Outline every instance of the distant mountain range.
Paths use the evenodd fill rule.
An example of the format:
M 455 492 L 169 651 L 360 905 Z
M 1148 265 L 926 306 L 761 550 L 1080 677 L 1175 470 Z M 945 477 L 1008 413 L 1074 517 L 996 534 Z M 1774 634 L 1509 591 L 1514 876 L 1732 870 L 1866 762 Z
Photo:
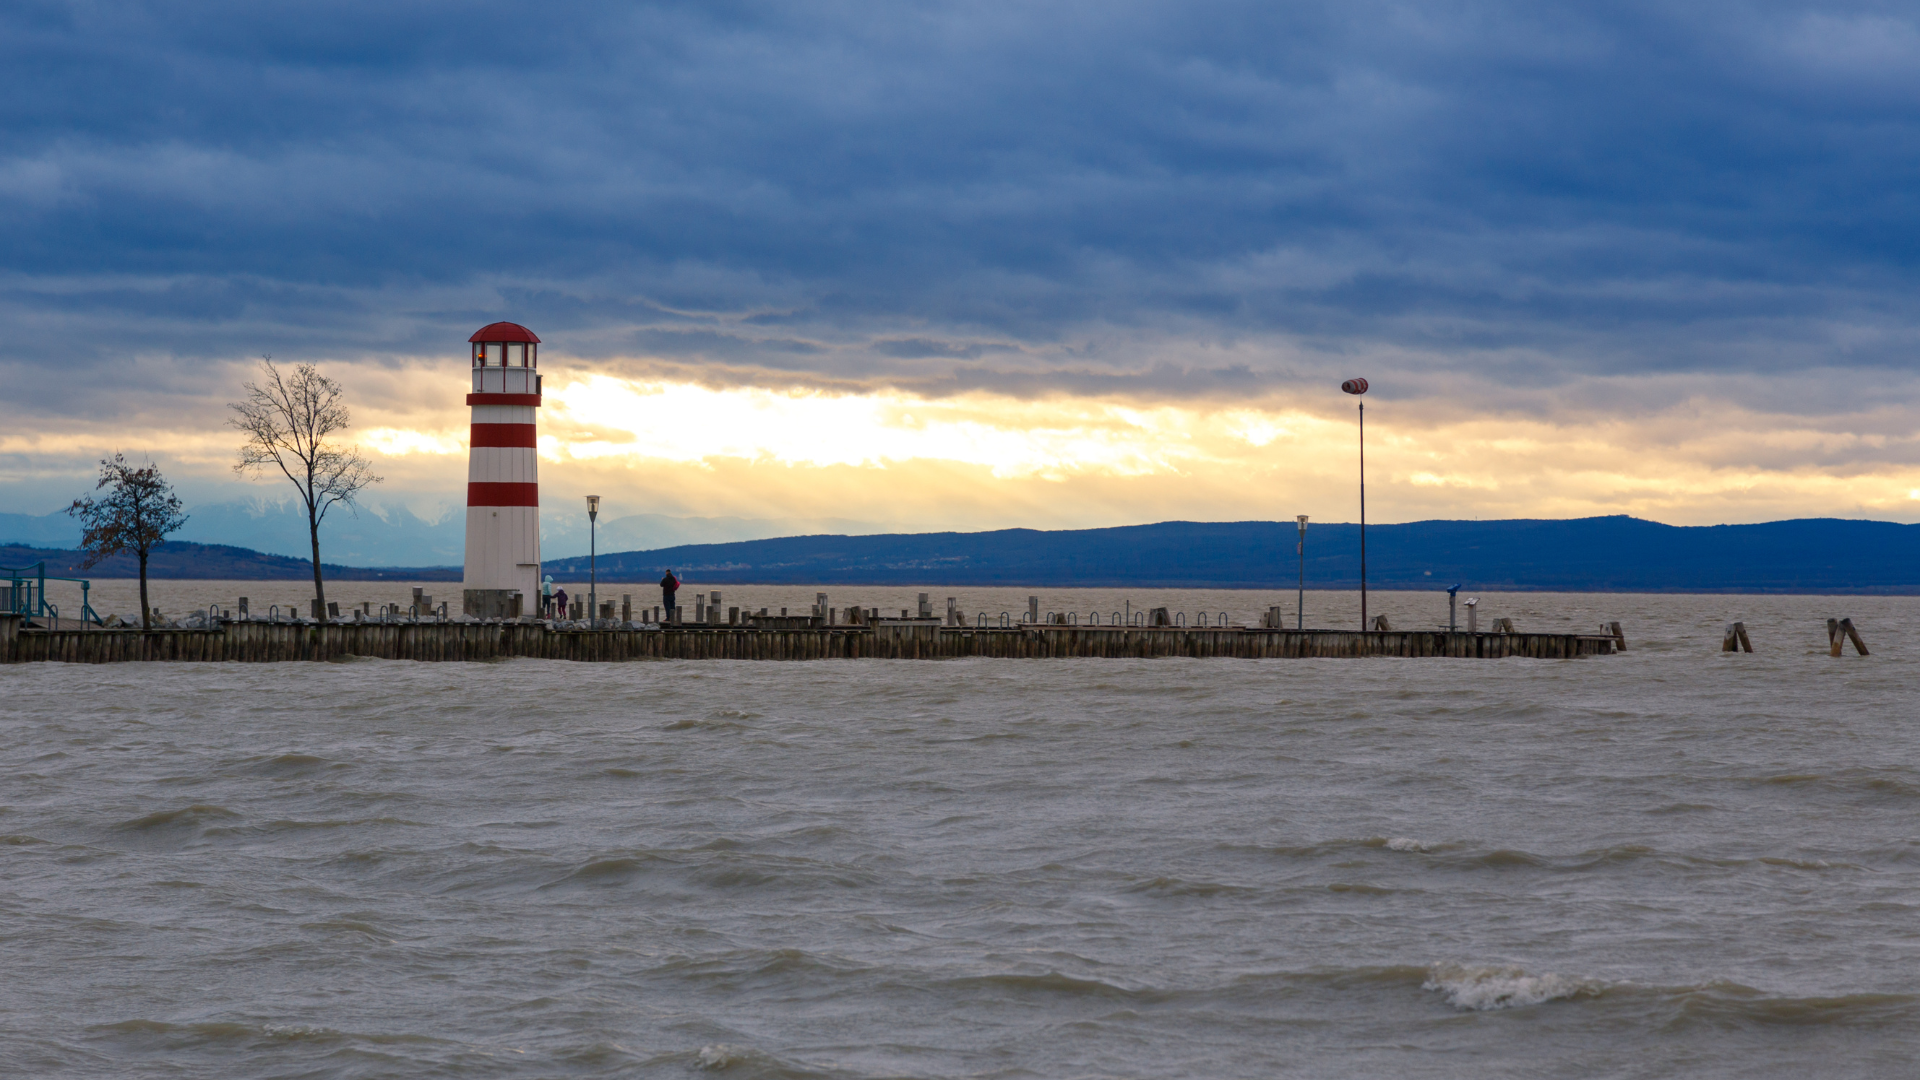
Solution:
M 311 561 L 264 553 L 241 547 L 170 541 L 154 548 L 148 564 L 150 579 L 255 580 L 312 580 Z M 20 544 L 0 544 L 0 566 L 19 568 L 45 562 L 48 575 L 94 579 L 138 577 L 138 560 L 130 555 L 113 556 L 90 569 L 81 569 L 86 554 L 76 550 L 39 548 Z M 329 580 L 459 581 L 463 575 L 460 567 L 409 568 L 359 568 L 322 563 L 323 575 Z
M 1563 520 L 1431 521 L 1367 527 L 1368 585 L 1388 589 L 1433 589 L 1460 583 L 1470 590 L 1708 592 L 1920 593 L 1920 525 L 1832 519 L 1809 519 L 1750 525 L 1678 527 L 1622 516 Z M 723 544 L 694 545 L 599 556 L 598 571 L 602 581 L 655 581 L 668 566 L 682 572 L 690 583 L 768 583 L 1112 586 L 1151 585 L 1226 588 L 1286 588 L 1297 580 L 1296 527 L 1292 522 L 1170 523 L 1087 530 L 789 537 Z M 1361 580 L 1358 525 L 1319 524 L 1308 527 L 1305 575 L 1309 588 L 1356 588 Z M 549 560 L 546 572 L 578 578 L 586 573 L 586 559 Z
M 1920 525 L 1828 519 L 1700 527 L 1670 526 L 1623 516 L 1566 520 L 1438 521 L 1368 526 L 1368 585 L 1383 589 L 1441 589 L 1458 582 L 1468 590 L 1920 594 Z M 798 536 L 601 554 L 596 570 L 603 583 L 649 583 L 671 566 L 691 585 L 735 583 L 1290 588 L 1299 572 L 1292 522 L 1164 523 L 1103 529 L 1050 531 L 1016 529 L 977 533 Z M 311 577 L 308 561 L 231 546 L 171 541 L 155 551 L 152 577 L 282 580 Z M 1355 588 L 1359 582 L 1359 529 L 1351 524 L 1312 524 L 1307 535 L 1305 575 L 1309 588 Z M 122 556 L 84 573 L 78 572 L 79 552 L 0 544 L 0 565 L 18 566 L 46 559 L 51 573 L 104 578 L 134 576 L 133 560 Z M 326 575 L 338 580 L 459 580 L 458 566 L 360 568 L 328 565 Z M 548 560 L 543 568 L 558 580 L 577 581 L 587 576 L 586 558 Z
M 322 557 L 362 567 L 460 564 L 464 557 L 465 514 L 459 507 L 424 519 L 402 504 L 363 506 L 357 515 L 335 510 L 322 525 Z M 657 514 L 601 515 L 597 540 L 601 550 L 628 550 L 817 533 L 868 533 L 878 528 L 866 522 L 835 518 L 795 518 L 675 517 Z M 299 559 L 309 551 L 305 512 L 292 501 L 243 500 L 188 505 L 189 521 L 173 540 L 239 547 Z M 0 513 L 0 542 L 63 550 L 77 547 L 81 533 L 77 521 L 62 512 L 40 515 Z M 589 550 L 589 530 L 583 502 L 579 508 L 547 508 L 542 515 L 542 550 L 549 558 L 583 554 Z

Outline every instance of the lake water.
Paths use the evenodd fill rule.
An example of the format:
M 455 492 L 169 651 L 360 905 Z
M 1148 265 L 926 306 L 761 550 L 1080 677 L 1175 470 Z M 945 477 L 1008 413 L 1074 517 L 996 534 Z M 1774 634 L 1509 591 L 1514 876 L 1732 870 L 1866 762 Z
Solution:
M 1913 673 L 1920 599 L 1507 594 L 1482 606 L 1532 629 L 1584 629 L 1621 619 L 1631 651 L 1587 660 L 736 662 L 61 666 L 0 668 L 0 1074 L 30 1076 L 245 1077 L 1906 1076 L 1920 1044 L 1920 738 Z M 1444 595 L 1387 593 L 1374 601 L 1400 624 L 1445 621 Z M 1853 616 L 1874 655 L 1825 656 L 1826 617 Z M 834 601 L 901 607 L 916 590 L 829 589 Z M 1292 594 L 1208 595 L 1204 609 L 1255 612 Z M 1744 618 L 1758 652 L 1720 654 L 1721 626 Z M 1103 609 L 1120 594 L 1071 592 L 1048 603 Z M 1320 593 L 1326 626 L 1355 598 Z

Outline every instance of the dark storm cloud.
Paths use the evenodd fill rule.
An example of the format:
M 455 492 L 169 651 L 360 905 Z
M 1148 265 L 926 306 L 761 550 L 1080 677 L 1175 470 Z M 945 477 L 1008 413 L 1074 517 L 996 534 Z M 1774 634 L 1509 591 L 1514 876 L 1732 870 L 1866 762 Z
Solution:
M 1062 349 L 1077 380 L 1157 376 L 1171 361 L 1096 343 L 1134 332 L 1159 343 L 1292 343 L 1266 370 L 1375 351 L 1413 357 L 1428 371 L 1516 364 L 1536 382 L 1592 371 L 1710 371 L 1757 376 L 1827 364 L 1908 368 L 1914 345 L 1920 139 L 1920 34 L 1902 5 L 1655 4 L 1034 4 L 61 4 L 24 1 L 0 10 L 12 89 L 0 102 L 0 309 L 10 326 L 0 359 L 98 371 L 129 355 L 365 357 L 455 351 L 472 326 L 505 314 L 534 325 L 556 350 L 581 356 L 662 355 L 821 373 L 1012 386 L 1059 379 L 1047 350 Z M 58 411 L 79 398 L 53 383 L 30 390 L 35 405 Z

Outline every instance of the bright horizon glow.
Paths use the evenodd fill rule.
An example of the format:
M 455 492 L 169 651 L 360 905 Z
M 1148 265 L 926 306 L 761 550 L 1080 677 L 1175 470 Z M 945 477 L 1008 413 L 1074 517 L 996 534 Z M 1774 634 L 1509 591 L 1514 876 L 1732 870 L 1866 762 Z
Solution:
M 1286 520 L 1302 510 L 1324 521 L 1356 518 L 1354 418 L 1347 401 L 1297 392 L 1222 401 L 1084 395 L 1024 398 L 984 391 L 938 397 L 892 388 L 864 390 L 625 377 L 554 367 L 540 417 L 541 484 L 552 500 L 601 489 L 613 514 L 838 520 L 889 530 L 1087 527 L 1169 520 Z M 1369 517 L 1380 522 L 1432 519 L 1563 518 L 1625 513 L 1674 524 L 1711 524 L 1828 516 L 1920 521 L 1920 440 L 1900 426 L 1896 406 L 1818 419 L 1740 408 L 1675 383 L 1666 406 L 1633 418 L 1506 409 L 1481 415 L 1422 400 L 1380 399 L 1368 409 Z M 237 483 L 231 472 L 235 443 L 217 401 L 200 410 L 157 411 L 136 428 L 103 433 L 87 424 L 0 432 L 0 451 L 14 467 L 0 482 L 47 484 L 49 496 L 18 511 L 48 513 L 83 491 L 92 463 L 105 453 L 163 448 L 154 458 L 198 500 L 276 497 L 280 483 Z M 426 515 L 463 503 L 469 414 L 443 366 L 432 361 L 357 380 L 353 439 L 373 453 L 385 482 L 368 495 L 373 505 L 400 502 Z
M 629 492 L 616 502 L 677 503 L 677 513 L 762 515 L 832 505 L 847 515 L 934 527 L 1054 526 L 1167 520 L 1286 519 L 1303 507 L 1330 521 L 1352 516 L 1356 431 L 1345 409 L 1319 416 L 1281 401 L 1147 403 L 1089 396 L 1024 399 L 982 392 L 935 398 L 892 389 L 856 392 L 810 388 L 728 387 L 590 373 L 570 378 L 550 373 L 539 442 L 544 486 L 594 482 Z M 1920 469 L 1894 460 L 1871 469 L 1844 462 L 1817 464 L 1822 454 L 1902 442 L 1689 399 L 1634 422 L 1435 416 L 1416 402 L 1381 401 L 1368 411 L 1369 496 L 1374 519 L 1570 517 L 1625 513 L 1682 525 L 1817 516 L 1920 517 Z M 441 471 L 465 465 L 465 411 L 448 409 L 441 426 L 399 424 L 365 429 L 360 440 L 400 472 Z
M 1167 405 L 1155 407 L 1088 399 L 1013 400 L 981 394 L 937 400 L 891 391 L 859 394 L 749 387 L 718 389 L 686 383 L 634 382 L 592 374 L 548 394 L 548 433 L 540 437 L 542 457 L 551 461 L 641 457 L 688 464 L 722 456 L 794 466 L 879 468 L 920 459 L 986 467 L 995 479 L 1058 479 L 1084 474 L 1129 477 L 1176 474 L 1195 464 L 1229 462 L 1291 430 L 1322 424 L 1302 416 L 1273 417 L 1244 409 L 1203 411 Z

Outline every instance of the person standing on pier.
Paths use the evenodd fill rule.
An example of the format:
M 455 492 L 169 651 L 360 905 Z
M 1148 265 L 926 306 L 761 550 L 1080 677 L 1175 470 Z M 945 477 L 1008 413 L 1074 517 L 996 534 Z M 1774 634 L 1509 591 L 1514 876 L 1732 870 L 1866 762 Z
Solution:
M 681 582 L 669 567 L 659 584 L 662 590 L 664 614 L 668 621 L 672 621 L 676 592 Z
M 554 586 L 551 575 L 545 575 L 541 585 L 541 610 L 543 617 L 553 618 Z
M 565 619 L 567 615 L 568 596 L 564 588 L 560 588 L 553 595 L 552 599 L 556 618 Z

